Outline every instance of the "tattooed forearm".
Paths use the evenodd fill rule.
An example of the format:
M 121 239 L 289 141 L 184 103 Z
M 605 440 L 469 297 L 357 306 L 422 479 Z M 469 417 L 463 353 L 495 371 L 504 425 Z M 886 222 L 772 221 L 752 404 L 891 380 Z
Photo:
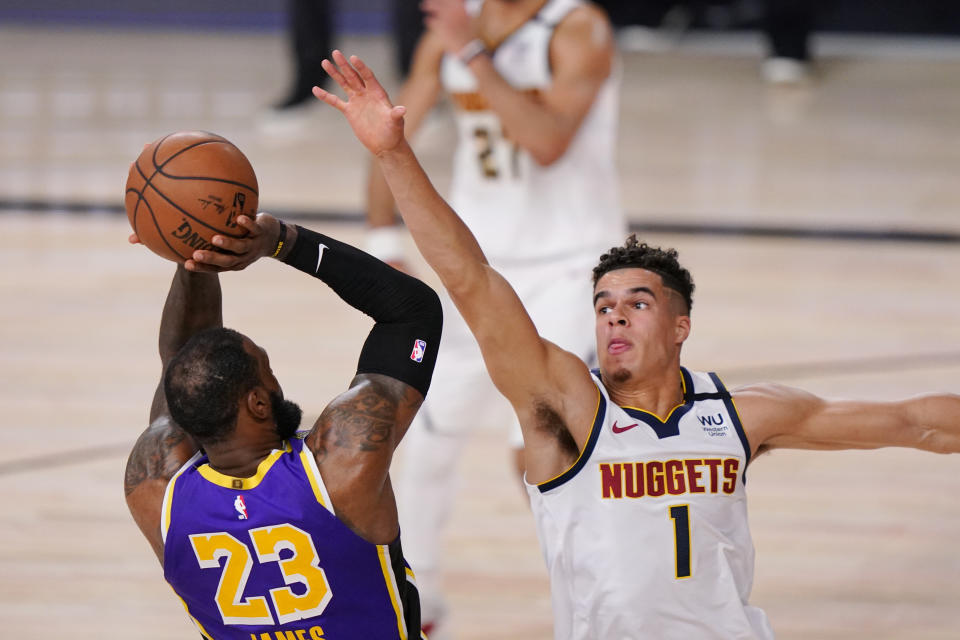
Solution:
M 136 488 L 146 480 L 154 479 L 169 480 L 185 461 L 183 446 L 190 443 L 189 438 L 183 430 L 168 419 L 159 419 L 142 434 L 133 448 L 127 462 L 125 477 L 125 495 L 129 496 Z

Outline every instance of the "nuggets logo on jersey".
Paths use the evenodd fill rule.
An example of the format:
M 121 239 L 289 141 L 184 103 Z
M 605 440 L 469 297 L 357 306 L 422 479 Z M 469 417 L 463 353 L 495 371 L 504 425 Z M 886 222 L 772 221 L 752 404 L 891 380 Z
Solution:
M 703 458 L 660 461 L 599 463 L 602 498 L 607 499 L 654 497 L 704 493 L 716 493 L 734 494 L 740 463 L 737 458 Z

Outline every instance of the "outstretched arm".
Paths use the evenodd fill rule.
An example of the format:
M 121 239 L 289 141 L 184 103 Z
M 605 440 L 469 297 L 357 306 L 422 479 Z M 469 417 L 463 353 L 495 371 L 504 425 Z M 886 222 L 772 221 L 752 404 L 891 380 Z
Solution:
M 732 393 L 754 454 L 777 448 L 791 448 L 829 450 L 838 449 L 868 449 L 892 446 L 913 448 L 940 453 L 960 453 L 960 396 L 947 394 L 922 396 L 899 401 L 887 402 L 828 401 L 802 390 L 774 384 L 746 386 Z
M 150 424 L 136 442 L 127 461 L 124 486 L 127 504 L 135 520 L 161 561 L 163 552 L 160 531 L 160 509 L 167 482 L 197 450 L 196 444 L 170 417 L 162 385 L 163 372 L 170 360 L 191 336 L 207 328 L 222 326 L 221 293 L 218 275 L 191 273 L 182 266 L 178 266 L 169 290 L 161 318 L 159 337 L 159 349 L 161 360 L 161 380 L 155 392 L 150 414 Z
M 333 52 L 338 68 L 326 60 L 323 67 L 347 91 L 348 102 L 315 87 L 314 94 L 344 113 L 361 142 L 374 153 L 395 196 L 405 222 L 423 256 L 438 275 L 478 341 L 493 382 L 512 403 L 520 419 L 528 452 L 528 479 L 533 482 L 544 480 L 563 470 L 586 442 L 598 395 L 584 364 L 575 356 L 542 339 L 509 283 L 490 267 L 471 232 L 434 189 L 403 136 L 403 106 L 393 107 L 371 71 L 356 57 L 351 58 L 352 67 L 338 50 Z
M 428 32 L 422 36 L 415 50 L 409 75 L 398 93 L 399 99 L 407 108 L 405 120 L 405 132 L 407 137 L 412 137 L 436 102 L 440 92 L 440 65 L 443 49 L 435 34 Z M 395 266 L 404 264 L 400 239 L 406 232 L 397 223 L 394 199 L 377 163 L 370 162 L 367 190 L 367 222 L 369 229 L 365 249 L 376 257 Z

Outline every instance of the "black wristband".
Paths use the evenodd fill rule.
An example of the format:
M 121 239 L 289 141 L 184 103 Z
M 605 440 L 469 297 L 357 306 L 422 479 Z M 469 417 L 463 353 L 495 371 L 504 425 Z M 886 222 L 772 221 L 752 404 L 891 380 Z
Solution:
M 432 377 L 442 329 L 442 312 L 438 296 L 431 288 L 419 280 L 397 270 L 356 248 L 298 225 L 296 242 L 283 261 L 294 267 L 324 281 L 344 301 L 373 318 L 376 323 L 367 338 L 359 359 L 357 373 L 379 373 L 399 379 L 426 395 Z

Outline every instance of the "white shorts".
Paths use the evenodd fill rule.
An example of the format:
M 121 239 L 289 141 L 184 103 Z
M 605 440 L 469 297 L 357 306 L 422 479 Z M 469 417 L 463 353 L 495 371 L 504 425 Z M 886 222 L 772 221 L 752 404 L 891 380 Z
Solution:
M 495 388 L 485 368 L 478 345 L 453 303 L 445 293 L 441 293 L 444 315 L 443 335 L 430 390 L 418 415 L 428 430 L 449 435 L 480 429 L 507 427 L 510 432 L 510 444 L 518 448 L 523 446 L 519 425 L 511 406 Z M 582 358 L 591 367 L 595 359 L 595 339 L 591 271 L 597 260 L 594 256 L 511 267 L 497 266 L 497 270 L 509 281 L 523 302 L 541 336 Z

